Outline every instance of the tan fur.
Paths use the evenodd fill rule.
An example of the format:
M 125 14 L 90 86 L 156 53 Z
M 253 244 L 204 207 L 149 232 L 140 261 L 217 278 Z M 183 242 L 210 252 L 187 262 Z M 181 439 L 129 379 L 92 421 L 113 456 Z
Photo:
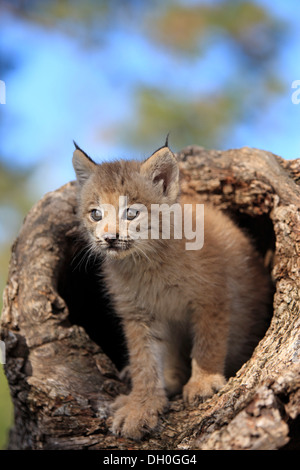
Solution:
M 97 165 L 78 149 L 74 152 L 73 164 L 80 184 L 79 199 L 79 211 L 86 235 L 94 250 L 103 256 L 103 271 L 107 288 L 114 302 L 116 311 L 122 320 L 127 341 L 130 359 L 129 367 L 133 389 L 129 395 L 118 397 L 114 404 L 113 432 L 135 439 L 140 439 L 146 431 L 153 429 L 157 424 L 159 415 L 167 406 L 167 396 L 183 391 L 183 397 L 191 405 L 210 396 L 225 384 L 225 374 L 232 374 L 248 359 L 254 345 L 263 331 L 269 297 L 268 281 L 257 255 L 247 237 L 226 215 L 206 205 L 204 211 L 204 244 L 201 250 L 186 250 L 185 239 L 134 240 L 116 250 L 109 250 L 103 238 L 106 228 L 96 240 L 96 223 L 90 219 L 90 211 L 106 203 L 112 204 L 118 209 L 119 195 L 127 195 L 129 204 L 142 203 L 149 209 L 152 203 L 173 203 L 179 200 L 179 179 L 177 162 L 168 147 L 163 147 L 143 163 L 132 161 L 121 161 Z M 181 198 L 182 205 L 193 201 Z

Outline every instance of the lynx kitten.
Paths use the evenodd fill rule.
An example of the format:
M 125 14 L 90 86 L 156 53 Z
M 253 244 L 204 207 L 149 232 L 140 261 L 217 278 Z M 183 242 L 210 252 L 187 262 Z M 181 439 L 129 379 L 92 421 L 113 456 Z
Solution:
M 177 161 L 167 144 L 143 162 L 122 160 L 98 165 L 75 144 L 73 163 L 78 182 L 79 216 L 88 242 L 103 259 L 102 269 L 107 289 L 113 301 L 117 315 L 121 318 L 129 352 L 129 368 L 132 386 L 130 394 L 118 396 L 113 405 L 114 414 L 112 431 L 125 437 L 139 439 L 158 424 L 159 415 L 167 408 L 168 397 L 183 391 L 184 400 L 192 406 L 210 397 L 226 383 L 225 377 L 233 373 L 248 359 L 263 330 L 269 298 L 268 281 L 257 255 L 245 234 L 223 213 L 205 205 L 204 210 L 204 241 L 198 249 L 187 249 L 187 238 L 185 234 L 180 237 L 174 236 L 174 216 L 171 222 L 170 237 L 164 237 L 160 227 L 158 237 L 152 237 L 151 209 L 160 205 L 159 223 L 165 210 L 174 204 L 182 208 L 187 207 L 181 224 L 197 224 L 195 202 L 180 197 L 179 172 Z M 135 227 L 135 236 L 130 236 L 130 225 Z

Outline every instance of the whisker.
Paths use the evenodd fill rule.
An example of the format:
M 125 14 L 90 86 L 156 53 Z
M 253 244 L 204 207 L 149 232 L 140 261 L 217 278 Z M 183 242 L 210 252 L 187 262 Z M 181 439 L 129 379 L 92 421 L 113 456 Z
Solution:
M 148 256 L 140 246 L 139 247 L 137 243 L 136 246 L 135 246 L 138 251 L 146 258 L 147 258 L 148 261 L 151 262 L 150 258 Z
M 73 258 L 71 262 L 71 266 L 74 266 L 72 270 L 74 271 L 82 264 L 84 257 L 85 259 L 86 253 L 81 257 L 82 253 L 87 250 L 87 247 L 83 247 Z M 78 260 L 77 264 L 74 267 L 75 261 L 77 261 Z M 78 259 L 79 257 L 79 260 Z
M 76 254 L 72 260 L 71 265 L 80 257 L 80 258 L 76 265 L 74 266 L 73 271 L 77 269 L 81 269 L 82 266 L 85 261 L 85 271 L 87 271 L 87 266 L 92 256 L 92 255 L 96 255 L 94 248 L 94 246 L 92 242 L 88 242 L 90 243 L 86 246 L 85 246 Z M 84 253 L 83 255 L 81 254 Z

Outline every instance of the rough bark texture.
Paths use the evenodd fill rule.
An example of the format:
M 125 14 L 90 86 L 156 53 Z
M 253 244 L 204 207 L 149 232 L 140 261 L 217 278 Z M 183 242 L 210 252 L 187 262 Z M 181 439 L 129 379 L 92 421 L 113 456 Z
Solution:
M 240 225 L 249 231 L 269 267 L 274 284 L 273 310 L 268 330 L 250 359 L 219 393 L 195 409 L 184 406 L 180 395 L 171 401 L 169 412 L 161 418 L 158 430 L 139 443 L 114 436 L 109 432 L 110 418 L 109 405 L 116 395 L 127 390 L 127 386 L 119 380 L 117 370 L 124 362 L 126 351 L 120 327 L 102 290 L 101 281 L 96 274 L 99 264 L 82 257 L 76 214 L 75 184 L 72 182 L 45 196 L 30 211 L 13 246 L 8 282 L 4 292 L 4 305 L 1 321 L 1 338 L 6 344 L 6 372 L 15 408 L 15 423 L 10 435 L 9 448 L 16 449 L 285 449 L 300 448 L 300 319 L 299 312 L 300 280 L 300 187 L 300 160 L 287 161 L 267 152 L 247 148 L 225 151 L 208 151 L 193 145 L 178 154 L 182 177 L 182 191 L 213 202 L 217 206 L 230 212 Z

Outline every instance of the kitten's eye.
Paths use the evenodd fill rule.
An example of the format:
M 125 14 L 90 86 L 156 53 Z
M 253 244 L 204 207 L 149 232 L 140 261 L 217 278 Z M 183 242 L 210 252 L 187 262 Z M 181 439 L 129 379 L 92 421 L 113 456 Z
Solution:
M 101 211 L 97 209 L 94 209 L 90 212 L 90 216 L 93 221 L 97 222 L 101 220 L 102 220 L 102 213 Z
M 137 210 L 132 208 L 128 208 L 127 211 L 126 216 L 127 220 L 132 220 L 136 218 L 140 213 L 141 212 Z

